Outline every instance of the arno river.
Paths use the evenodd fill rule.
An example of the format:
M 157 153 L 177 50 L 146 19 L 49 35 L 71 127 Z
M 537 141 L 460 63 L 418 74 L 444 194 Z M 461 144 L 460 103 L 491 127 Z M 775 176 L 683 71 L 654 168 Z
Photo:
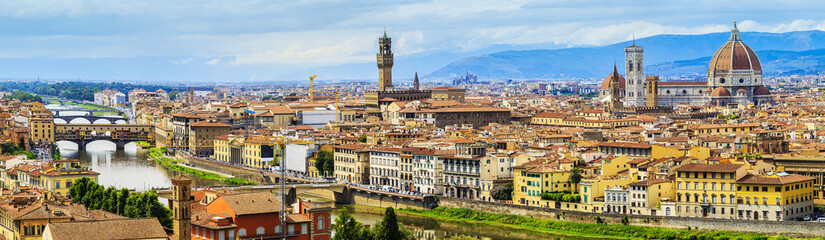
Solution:
M 131 189 L 158 188 L 170 187 L 171 183 L 169 179 L 174 173 L 147 159 L 145 151 L 137 150 L 133 144 L 126 145 L 126 150 L 115 151 L 114 143 L 104 142 L 95 142 L 88 144 L 85 151 L 76 151 L 76 144 L 60 142 L 61 152 L 65 158 L 72 158 L 79 159 L 84 166 L 91 167 L 93 171 L 99 172 L 99 182 L 106 186 L 125 187 Z M 421 239 L 444 239 L 450 236 L 459 234 L 477 237 L 481 239 L 509 239 L 520 240 L 557 239 L 572 240 L 589 238 L 584 238 L 553 235 L 525 230 L 505 228 L 483 224 L 476 224 L 460 222 L 444 221 L 424 217 L 400 215 L 398 217 L 401 223 L 411 230 Z M 367 225 L 373 225 L 382 218 L 383 211 L 378 208 L 348 205 L 335 205 L 339 208 L 346 207 L 355 217 L 359 221 Z M 220 185 L 219 183 L 198 179 L 194 179 L 195 184 L 199 186 Z M 308 195 L 298 194 L 301 198 L 319 202 L 331 202 L 328 200 Z M 333 211 L 333 217 L 337 217 L 337 213 Z

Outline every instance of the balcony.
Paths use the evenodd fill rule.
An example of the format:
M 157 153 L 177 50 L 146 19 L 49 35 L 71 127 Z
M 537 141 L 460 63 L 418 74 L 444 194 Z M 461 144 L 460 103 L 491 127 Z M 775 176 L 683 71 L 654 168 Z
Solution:
M 480 176 L 480 173 L 478 172 L 470 172 L 462 171 L 448 170 L 446 169 L 442 171 L 444 172 L 442 173 L 447 174 L 463 175 L 470 176 Z

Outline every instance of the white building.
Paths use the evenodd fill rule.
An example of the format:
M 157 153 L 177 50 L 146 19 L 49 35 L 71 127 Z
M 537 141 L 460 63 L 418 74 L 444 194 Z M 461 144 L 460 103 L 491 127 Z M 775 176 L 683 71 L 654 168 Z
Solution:
M 605 211 L 608 212 L 624 214 L 628 214 L 630 210 L 629 211 L 630 202 L 629 195 L 629 191 L 627 187 L 621 186 L 616 186 L 604 190 L 604 201 Z
M 286 157 L 285 165 L 287 171 L 294 173 L 306 174 L 308 166 L 307 162 L 307 158 L 312 157 L 314 152 L 318 151 L 318 146 L 312 143 L 306 144 L 290 144 L 286 145 L 286 150 L 285 159 Z
M 399 176 L 400 149 L 387 148 L 385 149 L 373 149 L 369 151 L 370 175 L 370 184 L 378 186 L 390 186 L 396 189 L 401 187 Z

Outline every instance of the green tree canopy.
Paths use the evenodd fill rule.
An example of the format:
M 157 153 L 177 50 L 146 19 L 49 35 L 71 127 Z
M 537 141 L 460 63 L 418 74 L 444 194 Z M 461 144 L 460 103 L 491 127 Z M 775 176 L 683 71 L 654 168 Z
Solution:
M 385 210 L 384 218 L 376 224 L 373 230 L 376 240 L 380 239 L 393 240 L 416 240 L 413 234 L 401 225 L 398 224 L 397 217 L 393 208 L 390 207 Z
M 351 215 L 347 212 L 349 211 L 345 208 L 341 208 L 339 211 L 339 215 L 332 226 L 333 230 L 335 234 L 331 240 L 369 240 L 373 239 L 371 231 L 367 228 L 366 228 Z

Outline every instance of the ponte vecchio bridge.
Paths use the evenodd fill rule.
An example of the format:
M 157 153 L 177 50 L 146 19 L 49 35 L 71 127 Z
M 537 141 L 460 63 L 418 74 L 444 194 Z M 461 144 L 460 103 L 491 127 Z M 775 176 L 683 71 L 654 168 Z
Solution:
M 118 149 L 123 149 L 126 144 L 130 142 L 141 141 L 148 142 L 154 145 L 154 125 L 114 124 L 66 124 L 56 123 L 54 127 L 55 131 L 54 137 L 56 141 L 69 141 L 78 144 L 78 150 L 84 150 L 86 144 L 93 141 L 104 140 L 115 143 Z

